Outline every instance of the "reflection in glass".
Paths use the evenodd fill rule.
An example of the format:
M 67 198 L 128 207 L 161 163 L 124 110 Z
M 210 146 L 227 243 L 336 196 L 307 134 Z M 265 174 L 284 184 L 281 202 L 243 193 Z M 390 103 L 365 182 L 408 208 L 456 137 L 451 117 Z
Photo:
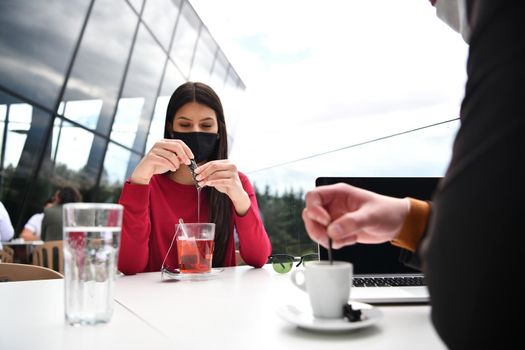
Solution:
M 5 105 L 0 104 L 0 150 L 4 151 L 3 150 L 3 146 L 4 130 L 6 121 L 7 111 L 7 106 Z M 2 165 L 2 163 L 1 162 L 0 165 L 0 169 Z
M 211 76 L 212 87 L 219 89 L 223 87 L 225 80 L 228 66 L 228 62 L 222 50 L 219 50 L 213 66 L 213 70 Z
M 164 122 L 167 103 L 173 91 L 189 77 L 190 67 L 194 60 L 193 78 L 203 80 L 213 71 L 220 82 L 218 89 L 224 86 L 228 63 L 222 51 L 218 64 L 214 67 L 216 44 L 187 0 L 78 0 L 8 0 L 0 2 L 0 88 L 0 184 L 0 197 L 10 212 L 18 233 L 29 217 L 41 209 L 42 203 L 59 187 L 67 184 L 78 187 L 86 200 L 117 201 L 122 183 L 142 158 L 146 146 L 163 137 Z M 70 67 L 70 77 L 64 76 Z M 167 59 L 168 50 L 173 56 Z M 64 95 L 58 96 L 63 87 Z M 78 51 L 72 56 L 78 44 Z M 174 44 L 169 47 L 172 37 Z
M 55 172 L 60 176 L 58 169 L 77 172 L 83 170 L 87 162 L 89 151 L 93 142 L 94 134 L 72 124 L 68 122 L 64 122 L 54 126 L 53 134 L 59 134 L 60 136 L 57 146 L 55 158 L 53 162 L 55 165 Z M 74 148 L 75 152 L 71 152 Z
M 104 163 L 103 171 L 101 179 L 101 185 L 106 186 L 120 186 L 123 184 L 126 174 L 128 163 L 130 159 L 130 151 L 123 148 L 111 142 L 109 142 Z
M 155 97 L 159 87 L 163 68 L 167 60 L 167 55 L 155 42 L 148 31 L 141 25 L 138 34 L 136 43 L 133 51 L 125 84 L 123 88 L 122 98 L 119 102 L 117 112 L 111 134 L 111 138 L 142 153 L 144 150 L 148 128 L 155 104 Z
M 103 138 L 95 135 L 91 132 L 66 121 L 56 120 L 53 126 L 53 143 L 52 152 L 46 154 L 39 177 L 39 181 L 50 186 L 49 190 L 51 191 L 66 184 L 76 187 L 81 191 L 86 201 L 92 200 L 90 194 L 96 182 L 98 169 L 89 164 L 89 153 L 95 143 L 100 143 L 104 142 Z
M 171 54 L 176 64 L 184 75 L 188 77 L 191 62 L 198 34 L 198 30 L 200 22 L 195 12 L 188 1 L 183 2 L 182 11 L 177 24 L 173 43 L 172 45 Z
M 225 83 L 226 87 L 233 89 L 238 88 L 242 85 L 238 76 L 232 67 L 228 72 L 228 75 Z
M 307 190 L 313 187 L 316 177 L 321 176 L 443 176 L 451 156 L 451 146 L 460 123 L 456 120 L 443 124 L 377 141 L 343 149 L 307 159 L 300 160 L 283 165 L 259 171 L 247 171 L 248 177 L 261 188 L 267 186 L 282 194 L 286 189 Z M 322 168 L 322 173 L 318 170 Z
M 60 138 L 61 132 L 63 126 L 64 120 L 60 118 L 55 118 L 54 120 L 53 127 L 53 131 L 51 141 L 51 153 L 50 162 L 51 168 L 54 168 L 57 153 L 58 147 L 57 148 L 58 144 Z M 63 103 L 60 104 L 63 105 Z
M 141 157 L 137 154 L 123 148 L 115 144 L 110 142 L 108 147 L 104 164 L 98 192 L 94 200 L 101 202 L 116 202 L 118 199 L 125 179 L 129 177 L 132 170 L 139 161 Z
M 213 63 L 217 49 L 217 45 L 214 41 L 209 32 L 205 27 L 201 27 L 201 31 L 195 52 L 195 55 L 191 69 L 190 80 L 197 81 L 201 81 L 207 83 L 209 79 Z
M 94 4 L 67 86 L 63 101 L 102 101 L 102 107 L 98 116 L 92 116 L 86 120 L 84 115 L 76 113 L 79 109 L 65 110 L 65 116 L 70 119 L 90 128 L 96 128 L 101 134 L 108 134 L 111 121 L 116 105 L 119 89 L 124 75 L 125 65 L 130 49 L 133 36 L 138 18 L 124 1 L 102 0 L 97 0 Z
M 46 1 L 19 0 L 15 1 L 0 1 L 0 85 L 4 86 L 20 95 L 35 101 L 50 109 L 54 108 L 58 95 L 64 81 L 64 76 L 66 72 L 90 2 L 89 0 L 72 0 L 68 1 L 52 0 Z
M 82 100 L 61 102 L 59 109 L 63 109 L 63 115 L 75 116 L 75 121 L 91 129 L 95 129 L 98 118 L 100 114 L 103 102 L 103 101 L 99 99 L 97 100 Z
M 31 105 L 23 103 L 16 103 L 18 104 L 0 105 L 0 116 L 3 116 L 1 127 L 2 138 L 0 138 L 3 148 L 4 141 L 4 137 L 3 133 L 5 128 L 5 121 L 8 120 L 7 133 L 5 136 L 5 149 L 2 149 L 3 159 L 2 169 L 10 167 L 15 168 L 17 167 L 26 141 L 32 118 L 33 108 Z
M 135 138 L 139 120 L 144 106 L 144 98 L 139 97 L 137 98 L 122 98 L 119 100 L 117 112 L 110 136 L 112 140 L 120 143 L 126 146 L 131 147 Z
M 180 0 L 156 0 L 152 1 L 147 1 L 144 11 L 142 15 L 142 19 L 151 30 L 153 34 L 165 49 L 167 50 L 169 45 L 172 34 L 179 14 Z
M 168 62 L 161 90 L 156 102 L 152 120 L 150 126 L 145 151 L 147 152 L 152 148 L 153 144 L 164 137 L 164 125 L 166 114 L 167 105 L 171 96 L 175 89 L 185 81 L 176 68 L 171 62 Z
M 125 0 L 128 1 L 138 14 L 139 13 L 140 13 L 144 0 Z M 155 1 L 157 0 L 153 0 Z
M 0 198 L 7 209 L 14 225 L 23 225 L 28 218 L 34 208 L 41 209 L 41 203 L 32 199 L 40 195 L 41 188 L 40 183 L 33 181 L 36 166 L 38 162 L 38 155 L 46 151 L 45 144 L 45 131 L 50 125 L 51 117 L 48 112 L 25 103 L 10 96 L 0 93 L 0 114 L 2 118 L 2 145 L 6 147 L 1 150 L 2 158 L 0 169 Z
M 164 124 L 166 115 L 166 111 L 170 96 L 159 96 L 156 103 L 153 118 L 151 123 L 146 145 L 145 152 L 148 152 L 153 146 L 156 142 L 164 138 Z
M 304 202 L 304 193 L 315 187 L 315 178 L 322 176 L 443 176 L 449 161 L 451 146 L 459 125 L 457 120 L 448 123 L 357 146 L 286 164 L 280 165 L 264 170 L 246 172 L 254 185 L 265 227 L 271 239 L 273 252 L 290 252 L 290 248 L 296 254 L 303 254 L 311 242 L 299 222 L 295 222 L 296 218 L 300 218 Z

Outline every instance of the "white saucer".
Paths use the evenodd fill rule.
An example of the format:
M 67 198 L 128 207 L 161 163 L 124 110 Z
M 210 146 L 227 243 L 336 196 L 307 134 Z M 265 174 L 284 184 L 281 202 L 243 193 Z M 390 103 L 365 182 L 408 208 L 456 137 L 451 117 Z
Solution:
M 179 271 L 173 272 L 164 270 L 161 274 L 162 279 L 166 278 L 178 280 L 183 281 L 188 281 L 186 280 L 193 281 L 206 280 L 215 277 L 219 274 L 225 269 L 222 268 L 212 268 L 210 272 L 204 273 L 197 273 L 193 274 L 183 273 L 177 272 Z
M 294 305 L 285 305 L 277 309 L 278 315 L 285 320 L 301 328 L 322 332 L 342 332 L 367 327 L 376 323 L 383 315 L 382 311 L 376 308 L 371 305 L 359 302 L 351 302 L 353 309 L 360 309 L 362 312 L 362 321 L 350 322 L 346 318 L 332 319 L 328 319 L 316 318 L 312 315 L 310 307 L 304 310 Z

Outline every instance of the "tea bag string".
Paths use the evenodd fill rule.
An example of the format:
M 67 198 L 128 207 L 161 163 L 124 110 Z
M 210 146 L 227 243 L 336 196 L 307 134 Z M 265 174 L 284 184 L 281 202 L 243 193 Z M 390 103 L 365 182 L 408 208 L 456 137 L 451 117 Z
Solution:
M 177 232 L 175 232 L 172 238 L 170 245 L 166 254 L 162 263 L 161 268 L 161 269 L 164 268 L 166 260 L 167 260 L 169 253 L 171 250 L 177 234 Z
M 332 238 L 329 237 L 328 240 L 329 245 L 328 250 L 328 256 L 330 264 L 331 265 L 333 264 L 332 247 Z
M 189 240 L 189 236 L 187 230 L 186 231 L 186 226 L 182 218 L 179 218 L 179 222 L 180 226 L 179 226 L 181 229 L 185 238 Z

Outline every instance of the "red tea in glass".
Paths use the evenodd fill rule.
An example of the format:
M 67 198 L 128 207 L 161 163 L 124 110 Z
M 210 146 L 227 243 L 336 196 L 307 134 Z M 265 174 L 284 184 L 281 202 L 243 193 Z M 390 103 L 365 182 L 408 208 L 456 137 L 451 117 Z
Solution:
M 189 274 L 196 273 L 206 273 L 211 271 L 212 263 L 214 242 L 213 239 L 196 239 L 192 237 L 188 238 L 179 236 L 177 239 L 178 260 L 180 272 Z

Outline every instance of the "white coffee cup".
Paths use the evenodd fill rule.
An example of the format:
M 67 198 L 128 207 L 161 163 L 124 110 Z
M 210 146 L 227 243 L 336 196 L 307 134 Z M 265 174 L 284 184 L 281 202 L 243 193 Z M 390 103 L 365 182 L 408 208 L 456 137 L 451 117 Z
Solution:
M 313 313 L 315 317 L 322 318 L 343 318 L 343 307 L 348 303 L 350 292 L 353 270 L 353 266 L 351 263 L 342 261 L 333 261 L 333 265 L 328 261 L 312 261 L 304 264 L 304 270 L 299 269 L 292 271 L 291 280 L 297 287 L 308 293 Z

